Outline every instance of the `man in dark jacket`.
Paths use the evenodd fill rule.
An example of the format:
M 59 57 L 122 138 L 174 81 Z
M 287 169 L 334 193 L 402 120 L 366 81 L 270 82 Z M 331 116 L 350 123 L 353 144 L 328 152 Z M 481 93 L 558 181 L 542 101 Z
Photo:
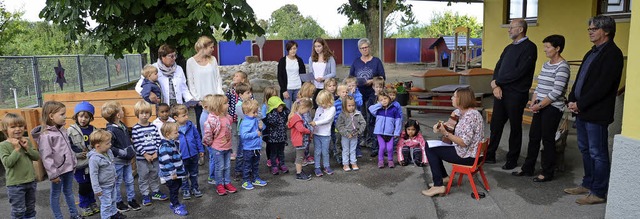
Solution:
M 509 36 L 514 41 L 504 49 L 496 65 L 491 86 L 493 90 L 494 98 L 493 114 L 490 126 L 491 133 L 486 162 L 491 164 L 496 162 L 495 154 L 499 145 L 505 123 L 510 121 L 509 150 L 506 157 L 506 163 L 502 168 L 508 170 L 515 168 L 519 157 L 522 143 L 522 120 L 524 109 L 529 98 L 529 91 L 532 83 L 537 57 L 537 46 L 526 37 L 527 25 L 526 21 L 522 19 L 514 19 L 509 26 Z
M 581 185 L 575 188 L 564 189 L 566 193 L 575 195 L 582 194 L 587 195 L 576 200 L 577 204 L 597 204 L 605 202 L 610 174 L 610 164 L 608 146 L 608 127 L 614 120 L 615 99 L 620 82 L 624 63 L 622 52 L 613 41 L 616 30 L 615 20 L 607 16 L 597 16 L 590 19 L 588 29 L 590 40 L 594 45 L 585 55 L 568 99 L 568 108 L 576 117 L 578 146 L 582 154 L 584 169 L 584 177 Z

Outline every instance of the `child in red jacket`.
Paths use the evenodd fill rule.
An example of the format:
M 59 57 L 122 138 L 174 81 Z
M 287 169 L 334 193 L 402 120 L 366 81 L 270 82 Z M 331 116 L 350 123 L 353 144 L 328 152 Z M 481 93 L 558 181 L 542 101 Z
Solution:
M 307 181 L 311 179 L 309 174 L 304 173 L 302 170 L 302 166 L 304 161 L 305 155 L 305 149 L 307 149 L 311 140 L 312 127 L 307 121 L 303 119 L 302 115 L 308 112 L 313 106 L 312 102 L 308 99 L 299 99 L 294 103 L 293 103 L 291 112 L 289 116 L 288 127 L 291 131 L 291 140 L 296 152 L 295 166 L 296 170 L 296 179 L 298 180 Z

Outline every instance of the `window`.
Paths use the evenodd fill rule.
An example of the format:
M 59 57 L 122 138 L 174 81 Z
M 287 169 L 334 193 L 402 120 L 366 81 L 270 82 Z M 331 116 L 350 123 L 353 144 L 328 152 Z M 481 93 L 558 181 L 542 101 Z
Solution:
M 613 17 L 616 18 L 630 18 L 631 14 L 631 12 L 632 0 L 600 0 L 599 9 L 600 14 L 608 15 Z
M 521 18 L 525 19 L 528 23 L 533 23 L 537 22 L 538 12 L 538 0 L 509 0 L 508 9 L 509 14 L 508 15 L 508 20 L 505 22 L 507 23 L 514 19 Z

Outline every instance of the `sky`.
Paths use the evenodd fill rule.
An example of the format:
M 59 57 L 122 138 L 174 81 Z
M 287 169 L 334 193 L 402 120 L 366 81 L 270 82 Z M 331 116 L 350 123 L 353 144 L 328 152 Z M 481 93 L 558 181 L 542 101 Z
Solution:
M 263 19 L 268 20 L 272 12 L 287 4 L 296 4 L 303 16 L 310 16 L 316 20 L 330 35 L 338 35 L 340 28 L 346 26 L 348 22 L 347 17 L 337 13 L 337 9 L 343 4 L 349 2 L 346 0 L 324 0 L 320 1 L 314 0 L 246 0 L 253 9 L 258 19 Z M 458 12 L 462 15 L 469 15 L 477 18 L 478 23 L 482 23 L 483 19 L 483 7 L 482 3 L 474 3 L 470 4 L 464 3 L 452 3 L 452 6 L 446 6 L 447 2 L 406 1 L 407 3 L 413 5 L 412 9 L 416 17 L 416 21 L 423 24 L 428 24 L 434 12 L 442 12 L 447 11 Z M 45 7 L 46 0 L 29 0 L 27 5 L 25 0 L 5 0 L 4 3 L 6 8 L 10 11 L 21 10 L 25 12 L 23 18 L 30 21 L 35 21 L 42 20 L 38 16 L 41 9 Z

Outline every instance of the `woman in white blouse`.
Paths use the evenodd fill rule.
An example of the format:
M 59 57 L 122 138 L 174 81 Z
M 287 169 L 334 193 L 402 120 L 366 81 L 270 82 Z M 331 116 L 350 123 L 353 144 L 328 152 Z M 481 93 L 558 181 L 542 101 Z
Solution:
M 287 51 L 287 55 L 279 60 L 277 68 L 277 75 L 278 83 L 280 87 L 280 91 L 281 97 L 285 103 L 288 109 L 292 109 L 291 108 L 292 103 L 296 101 L 298 93 L 301 87 L 302 82 L 300 74 L 306 74 L 306 67 L 302 59 L 297 55 L 297 51 L 298 45 L 295 41 L 288 41 L 285 46 Z
M 222 80 L 218 68 L 217 59 L 212 55 L 214 51 L 214 42 L 209 36 L 201 36 L 197 41 L 194 46 L 197 53 L 186 61 L 187 78 L 187 82 L 189 90 L 196 100 L 202 101 L 204 97 L 209 94 L 224 94 L 222 87 Z M 195 106 L 196 119 L 198 122 L 197 127 L 201 134 L 202 132 L 202 126 L 208 115 L 208 111 L 203 111 L 203 107 L 199 104 Z

